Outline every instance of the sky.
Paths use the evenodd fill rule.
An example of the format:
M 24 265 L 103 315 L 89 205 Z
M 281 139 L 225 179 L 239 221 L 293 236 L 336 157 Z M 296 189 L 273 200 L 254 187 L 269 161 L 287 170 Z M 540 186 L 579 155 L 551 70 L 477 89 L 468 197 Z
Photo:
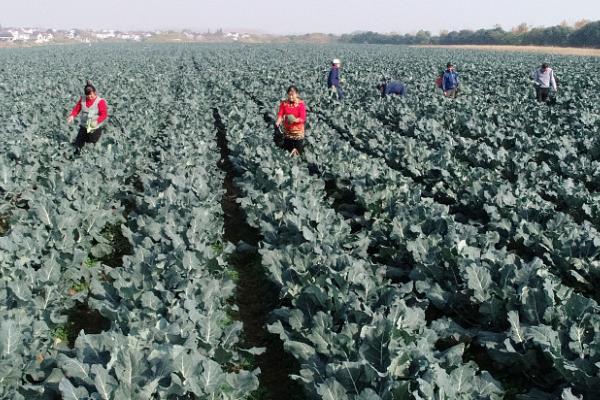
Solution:
M 498 23 L 506 30 L 524 22 L 532 26 L 548 26 L 560 24 L 563 20 L 572 23 L 580 19 L 600 20 L 600 0 L 504 0 L 500 1 L 480 0 L 134 0 L 97 0 L 91 1 L 57 0 L 0 0 L 0 25 L 54 28 L 84 28 L 95 29 L 106 28 L 127 30 L 180 29 L 193 29 L 199 31 L 222 29 L 227 30 L 244 30 L 278 34 L 298 34 L 316 32 L 340 34 L 361 31 L 412 33 L 424 29 L 436 34 L 443 30 L 490 28 Z

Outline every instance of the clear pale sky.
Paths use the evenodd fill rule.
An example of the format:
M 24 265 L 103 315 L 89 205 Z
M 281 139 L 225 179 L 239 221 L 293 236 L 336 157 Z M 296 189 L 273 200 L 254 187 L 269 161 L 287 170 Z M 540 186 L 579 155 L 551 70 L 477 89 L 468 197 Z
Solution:
M 28 26 L 58 28 L 171 29 L 244 29 L 280 34 L 317 32 L 332 33 L 347 33 L 360 30 L 408 33 L 423 29 L 428 30 L 435 34 L 444 29 L 449 30 L 490 28 L 497 24 L 508 30 L 522 22 L 535 26 L 556 25 L 565 20 L 571 23 L 579 19 L 600 20 L 600 0 L 504 0 L 500 1 L 480 0 L 265 0 L 86 0 L 82 1 L 66 0 L 0 0 L 0 23 L 4 26 Z

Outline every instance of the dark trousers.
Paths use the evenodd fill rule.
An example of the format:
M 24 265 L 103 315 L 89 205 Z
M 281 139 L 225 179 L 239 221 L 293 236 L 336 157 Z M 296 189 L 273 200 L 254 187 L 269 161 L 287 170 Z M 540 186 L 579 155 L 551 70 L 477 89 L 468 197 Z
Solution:
M 99 128 L 92 132 L 88 133 L 85 127 L 80 127 L 76 138 L 73 144 L 78 152 L 86 143 L 97 143 L 100 138 L 102 134 L 104 129 L 103 127 Z
M 544 102 L 548 101 L 549 93 L 549 88 L 544 88 L 537 86 L 536 87 L 536 96 L 538 101 L 540 102 Z
M 285 137 L 283 141 L 283 148 L 288 151 L 290 152 L 295 149 L 299 152 L 297 153 L 302 153 L 304 143 L 304 139 L 293 139 Z
M 274 142 L 276 146 L 281 147 L 283 147 L 284 134 L 282 132 L 279 128 L 279 127 L 274 126 L 273 139 Z

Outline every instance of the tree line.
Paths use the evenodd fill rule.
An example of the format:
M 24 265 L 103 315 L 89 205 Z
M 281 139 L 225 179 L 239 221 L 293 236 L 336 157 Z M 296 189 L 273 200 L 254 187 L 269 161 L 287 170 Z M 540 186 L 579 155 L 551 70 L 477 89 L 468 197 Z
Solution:
M 371 31 L 360 33 L 342 35 L 340 41 L 349 43 L 382 44 L 427 45 L 523 45 L 600 48 L 600 21 L 591 22 L 583 20 L 578 22 L 574 26 L 570 26 L 565 23 L 555 26 L 530 28 L 524 23 L 507 32 L 498 26 L 491 29 L 465 30 L 446 32 L 442 32 L 435 37 L 428 31 L 421 30 L 415 34 L 383 34 Z

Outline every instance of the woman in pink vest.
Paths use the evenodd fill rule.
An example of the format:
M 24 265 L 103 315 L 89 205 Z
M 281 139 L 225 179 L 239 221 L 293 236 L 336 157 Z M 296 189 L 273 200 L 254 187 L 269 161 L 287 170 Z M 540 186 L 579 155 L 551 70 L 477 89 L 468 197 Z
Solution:
M 275 124 L 278 128 L 283 122 L 283 128 L 284 138 L 283 147 L 294 156 L 299 155 L 303 148 L 306 114 L 306 107 L 304 101 L 300 99 L 298 89 L 294 84 L 287 89 L 287 99 L 282 101 L 280 104 Z
M 98 142 L 108 118 L 108 108 L 105 100 L 97 96 L 96 89 L 90 81 L 87 81 L 84 91 L 85 95 L 85 100 L 81 97 L 68 118 L 66 123 L 71 124 L 77 116 L 81 113 L 79 131 L 74 143 L 77 152 L 83 147 L 85 143 L 94 143 Z

